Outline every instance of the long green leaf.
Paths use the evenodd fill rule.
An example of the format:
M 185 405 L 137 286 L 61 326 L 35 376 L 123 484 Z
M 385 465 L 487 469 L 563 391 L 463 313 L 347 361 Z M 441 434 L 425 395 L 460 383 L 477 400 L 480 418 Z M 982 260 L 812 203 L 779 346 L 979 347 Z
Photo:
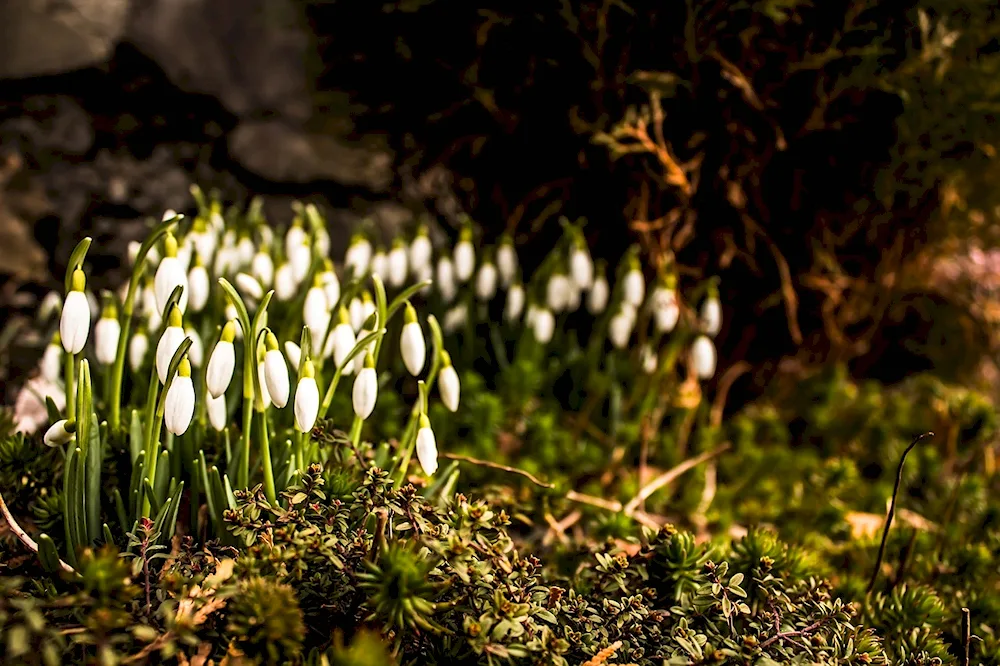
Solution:
M 184 488 L 184 483 L 182 480 L 173 494 L 171 502 L 171 508 L 162 532 L 160 542 L 165 545 L 170 543 L 175 532 L 179 509 Z
M 143 436 L 143 430 L 141 418 L 138 410 L 132 409 L 129 433 L 130 459 L 134 462 L 142 451 L 144 443 Z
M 160 454 L 156 472 L 152 484 L 156 497 L 157 502 L 162 505 L 165 501 L 169 493 L 169 487 L 172 480 L 170 472 L 170 463 L 171 455 L 169 451 L 163 449 Z
M 150 484 L 149 479 L 143 479 L 143 484 L 145 491 L 145 495 L 150 505 L 150 510 L 152 516 L 158 514 L 161 505 L 157 497 L 157 495 L 154 489 Z
M 211 483 L 204 452 L 200 450 L 199 455 L 199 469 L 201 477 L 201 482 L 206 498 L 206 502 L 208 509 L 208 513 L 213 527 L 217 533 L 221 530 L 218 522 L 217 505 L 216 500 Z
M 44 533 L 39 536 L 37 544 L 38 546 L 38 556 L 44 570 L 50 573 L 57 573 L 62 569 L 57 549 L 54 542 L 51 537 Z
M 91 543 L 95 543 L 100 534 L 102 494 L 101 478 L 103 463 L 103 448 L 96 414 L 90 411 L 90 433 L 85 462 L 86 489 L 88 536 Z
M 112 490 L 112 494 L 116 512 L 116 517 L 118 518 L 120 527 L 123 531 L 128 523 L 128 516 L 120 491 L 118 487 L 114 487 Z

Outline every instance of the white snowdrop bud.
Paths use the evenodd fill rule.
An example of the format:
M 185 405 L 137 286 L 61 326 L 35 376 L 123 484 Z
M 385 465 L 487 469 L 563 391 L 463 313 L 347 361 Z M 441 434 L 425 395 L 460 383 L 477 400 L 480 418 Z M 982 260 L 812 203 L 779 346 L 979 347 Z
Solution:
M 43 438 L 44 443 L 50 447 L 54 447 L 59 446 L 68 442 L 72 439 L 76 430 L 76 422 L 65 419 L 56 422 L 48 428 Z
M 373 255 L 370 262 L 370 269 L 372 274 L 377 276 L 384 281 L 388 280 L 389 270 L 389 264 L 388 257 L 384 249 L 380 246 L 376 250 Z
M 593 285 L 594 268 L 590 254 L 584 245 L 580 244 L 572 251 L 570 258 L 570 271 L 572 279 L 580 289 L 588 289 Z
M 603 313 L 607 306 L 610 294 L 610 286 L 605 276 L 601 274 L 596 277 L 592 286 L 588 294 L 587 303 L 587 309 L 590 314 L 595 315 Z
M 455 277 L 459 283 L 464 283 L 468 281 L 473 274 L 475 267 L 475 251 L 472 241 L 472 232 L 470 227 L 464 227 L 460 233 L 459 240 L 454 249 L 454 269 Z
M 201 312 L 207 303 L 210 293 L 210 280 L 207 269 L 201 262 L 200 258 L 196 256 L 194 260 L 194 265 L 188 273 L 189 306 L 193 312 Z
M 455 279 L 454 264 L 449 257 L 444 256 L 439 259 L 436 268 L 436 284 L 443 300 L 446 304 L 452 302 L 457 294 L 457 284 Z
M 398 238 L 394 241 L 393 246 L 388 255 L 388 285 L 394 288 L 398 288 L 403 285 L 406 279 L 408 267 L 408 260 L 406 248 L 401 239 Z
M 192 259 L 194 252 L 193 244 L 189 236 L 184 238 L 183 242 L 179 246 L 177 256 L 179 262 L 186 275 L 191 265 Z
M 487 259 L 481 266 L 477 274 L 475 287 L 477 298 L 482 301 L 488 301 L 492 299 L 496 293 L 498 277 L 498 271 L 495 265 Z
M 266 378 L 266 367 L 264 362 L 262 359 L 257 365 L 258 380 L 260 388 L 260 395 L 261 403 L 266 411 L 271 406 L 272 400 L 267 387 Z
M 118 320 L 118 311 L 113 301 L 109 301 L 95 327 L 94 335 L 95 343 L 95 353 L 98 364 L 109 365 L 115 361 L 121 331 L 121 327 Z
M 623 292 L 623 297 L 626 302 L 637 308 L 641 306 L 645 296 L 645 281 L 638 260 L 633 257 L 629 263 L 629 267 L 624 277 Z
M 348 314 L 345 308 L 341 306 L 338 312 L 338 322 L 331 335 L 332 351 L 335 367 L 339 368 L 344 364 L 345 360 L 357 342 L 354 329 L 349 321 Z M 351 374 L 353 371 L 353 364 L 349 364 L 344 370 L 344 374 Z
M 96 297 L 92 291 L 87 290 L 85 293 L 92 320 L 97 319 L 101 312 L 100 305 Z
M 578 310 L 581 304 L 582 296 L 582 289 L 572 280 L 568 280 L 569 288 L 567 294 L 566 312 L 574 312 Z
M 317 341 L 317 345 L 322 345 L 330 319 L 329 305 L 324 291 L 317 278 L 312 287 L 307 292 L 303 308 L 303 322 L 309 327 L 312 340 Z
M 302 225 L 302 221 L 300 217 L 296 216 L 293 220 L 292 224 L 288 229 L 285 235 L 284 243 L 285 255 L 290 256 L 293 249 L 300 246 L 308 241 L 308 236 Z
M 515 321 L 520 318 L 524 308 L 525 302 L 525 293 L 524 288 L 519 282 L 511 285 L 507 293 L 507 298 L 504 313 L 505 320 L 510 321 Z
M 154 289 L 157 311 L 163 313 L 170 295 L 178 286 L 182 287 L 179 305 L 181 312 L 185 310 L 189 298 L 186 272 L 182 263 L 177 257 L 178 247 L 176 239 L 171 233 L 167 232 L 164 243 L 165 249 L 165 255 L 158 266 L 154 280 Z
M 256 247 L 248 232 L 242 233 L 236 246 L 236 256 L 238 264 L 238 268 L 244 268 L 249 266 L 252 262 L 253 257 L 256 252 Z
M 562 312 L 566 310 L 569 304 L 571 285 L 568 277 L 560 272 L 555 272 L 549 279 L 546 286 L 546 301 L 548 308 L 554 312 Z
M 700 315 L 700 325 L 704 333 L 711 337 L 715 337 L 721 329 L 722 323 L 722 316 L 721 305 L 717 291 L 712 284 L 706 298 L 702 304 Z
M 696 376 L 700 379 L 710 379 L 715 373 L 717 359 L 715 347 L 711 340 L 707 335 L 701 334 L 695 340 L 692 346 L 690 353 L 689 361 Z
M 265 338 L 266 353 L 264 358 L 265 370 L 265 376 L 268 392 L 274 405 L 279 408 L 284 408 L 287 404 L 290 392 L 290 383 L 287 366 L 284 357 L 279 348 L 276 337 L 271 331 L 267 331 Z
M 195 252 L 195 256 L 203 265 L 207 265 L 211 260 L 216 248 L 217 242 L 217 237 L 216 232 L 208 227 L 208 225 L 201 216 L 195 218 L 192 231 L 190 237 L 194 247 Z
M 129 344 L 129 361 L 130 367 L 133 372 L 138 372 L 145 360 L 149 347 L 149 340 L 145 331 L 140 328 L 131 338 Z
M 426 414 L 421 414 L 419 423 L 419 427 L 416 440 L 416 451 L 418 460 L 425 474 L 429 476 L 434 474 L 438 468 L 438 454 L 435 437 Z
M 518 263 L 517 255 L 512 240 L 509 235 L 505 234 L 500 240 L 500 244 L 496 254 L 496 264 L 502 284 L 507 287 L 512 283 L 517 273 Z
M 377 397 L 378 388 L 377 377 L 371 352 L 365 352 L 364 366 L 355 379 L 352 392 L 352 401 L 355 414 L 363 420 L 367 419 L 373 412 Z
M 660 333 L 668 333 L 674 330 L 679 318 L 680 310 L 675 288 L 676 278 L 671 275 L 666 278 L 664 284 L 657 286 L 651 297 L 651 306 L 656 330 Z
M 647 374 L 652 374 L 656 371 L 658 364 L 658 359 L 657 355 L 649 344 L 643 346 L 641 353 L 641 363 L 643 371 Z
M 411 270 L 415 275 L 419 276 L 419 271 L 431 265 L 432 246 L 426 225 L 421 225 L 418 229 L 409 249 L 409 259 Z
M 438 386 L 439 392 L 442 402 L 449 411 L 453 413 L 457 411 L 460 400 L 460 382 L 458 374 L 452 363 L 450 355 L 447 351 L 442 350 L 441 354 L 442 366 L 438 375 Z
M 62 296 L 58 291 L 52 290 L 47 293 L 40 303 L 38 311 L 38 318 L 43 321 L 47 321 L 51 317 L 60 311 L 62 304 Z
M 62 369 L 63 349 L 61 345 L 59 333 L 57 331 L 44 351 L 40 363 L 41 376 L 49 382 L 56 382 L 60 377 Z
M 532 325 L 533 334 L 535 338 L 539 343 L 546 344 L 551 341 L 554 334 L 555 320 L 552 311 L 546 308 L 539 308 L 536 312 L 533 318 Z
M 195 403 L 195 392 L 193 382 L 191 378 L 191 367 L 186 355 L 180 362 L 177 375 L 173 378 L 165 400 L 164 422 L 168 431 L 177 437 L 185 433 L 193 418 Z
M 84 291 L 85 287 L 85 277 L 82 269 L 76 268 L 72 276 L 72 289 L 67 295 L 62 309 L 60 321 L 60 335 L 63 347 L 67 353 L 78 354 L 85 345 L 88 338 L 91 320 L 91 310 Z
M 275 270 L 273 260 L 269 253 L 264 250 L 260 250 L 254 256 L 251 265 L 251 273 L 260 283 L 265 288 L 270 288 L 273 283 L 274 275 Z
M 264 292 L 263 288 L 256 278 L 246 273 L 241 272 L 236 275 L 235 280 L 236 286 L 245 298 L 253 302 L 258 302 L 263 298 Z
M 349 312 L 350 322 L 355 332 L 360 330 L 364 323 L 364 308 L 361 299 L 358 297 L 353 297 L 349 305 Z
M 467 320 L 467 307 L 465 303 L 460 303 L 446 311 L 442 324 L 443 328 L 446 333 L 452 333 L 464 326 Z
M 404 364 L 411 375 L 416 376 L 421 372 L 425 364 L 426 352 L 426 346 L 423 334 L 415 310 L 411 304 L 407 301 L 404 316 L 404 322 L 400 339 L 400 349 Z
M 621 308 L 612 318 L 609 324 L 609 337 L 614 347 L 618 349 L 622 349 L 626 347 L 631 336 L 634 323 L 634 319 L 626 308 Z
M 315 239 L 315 243 L 317 254 L 322 257 L 328 257 L 330 253 L 330 248 L 331 240 L 329 232 L 324 226 L 316 230 Z
M 366 322 L 376 311 L 376 306 L 370 293 L 366 291 L 362 293 L 362 298 L 361 302 L 362 306 L 362 312 L 363 322 Z
M 193 367 L 200 368 L 204 360 L 204 347 L 199 333 L 191 326 L 185 326 L 185 335 L 191 339 L 191 344 L 188 351 L 188 357 Z
M 286 261 L 276 270 L 274 284 L 275 296 L 279 301 L 286 302 L 290 300 L 295 296 L 297 289 L 297 284 L 294 277 L 291 265 Z
M 163 332 L 157 345 L 155 361 L 158 376 L 161 383 L 165 383 L 170 362 L 174 354 L 186 337 L 183 327 L 182 316 L 178 305 L 174 305 L 171 309 L 168 320 L 168 325 Z
M 319 403 L 320 399 L 312 362 L 307 359 L 304 364 L 297 384 L 293 409 L 296 428 L 301 432 L 310 432 L 315 424 L 318 415 Z
M 208 397 L 206 406 L 210 424 L 218 432 L 224 431 L 228 424 L 227 408 L 225 394 L 218 397 Z
M 320 280 L 326 297 L 328 309 L 336 306 L 340 299 L 341 289 L 340 283 L 335 271 L 334 271 L 332 262 L 327 258 L 324 262 L 325 266 L 324 270 L 320 274 Z
M 420 294 L 425 295 L 429 293 L 433 283 L 434 269 L 434 265 L 430 262 L 415 270 L 415 279 L 417 283 L 425 282 L 429 283 L 418 291 Z
M 291 267 L 292 277 L 297 285 L 302 284 L 309 272 L 312 262 L 312 253 L 308 244 L 304 243 L 293 248 L 288 257 L 288 262 Z
M 372 257 L 372 245 L 363 234 L 358 233 L 354 235 L 346 253 L 344 262 L 353 278 L 359 278 L 369 269 L 369 265 Z
M 290 340 L 285 342 L 283 346 L 286 359 L 291 366 L 295 371 L 299 370 L 302 355 L 302 351 L 298 344 Z

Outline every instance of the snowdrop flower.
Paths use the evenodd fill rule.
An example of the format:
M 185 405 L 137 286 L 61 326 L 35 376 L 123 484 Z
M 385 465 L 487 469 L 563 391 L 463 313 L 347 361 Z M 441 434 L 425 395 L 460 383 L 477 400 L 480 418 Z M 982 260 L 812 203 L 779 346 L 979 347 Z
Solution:
M 429 262 L 428 263 L 419 268 L 414 271 L 415 278 L 417 282 L 428 282 L 425 286 L 420 289 L 419 293 L 425 295 L 430 292 L 431 286 L 433 284 L 434 270 L 434 265 Z
M 675 327 L 679 318 L 680 310 L 675 287 L 676 279 L 673 275 L 668 275 L 664 282 L 655 288 L 651 298 L 651 306 L 656 330 L 660 333 L 670 333 Z
M 319 256 L 327 257 L 330 252 L 330 247 L 331 239 L 329 233 L 325 227 L 320 227 L 316 229 L 315 236 L 315 244 L 316 250 Z
M 715 337 L 721 329 L 722 323 L 722 318 L 721 305 L 717 290 L 713 284 L 709 288 L 708 294 L 702 305 L 700 315 L 700 325 L 704 333 L 711 337 Z
M 260 283 L 264 288 L 269 288 L 273 283 L 275 269 L 273 260 L 270 254 L 265 250 L 261 248 L 254 256 L 251 265 L 251 273 Z
M 291 267 L 291 272 L 296 285 L 301 284 L 308 274 L 312 263 L 312 253 L 308 243 L 303 243 L 294 247 L 288 257 L 288 262 Z
M 193 245 L 195 257 L 204 265 L 207 265 L 211 260 L 216 248 L 217 242 L 217 237 L 215 231 L 209 228 L 207 223 L 203 217 L 199 216 L 194 220 L 191 232 L 189 236 Z
M 624 277 L 623 294 L 624 300 L 633 306 L 637 308 L 641 306 L 645 295 L 645 282 L 643 274 L 637 258 L 631 257 L 629 262 L 628 269 Z
M 524 308 L 525 302 L 525 293 L 524 288 L 519 282 L 511 285 L 507 293 L 507 299 L 504 314 L 504 318 L 508 321 L 515 321 L 520 318 Z
M 571 287 L 569 278 L 560 272 L 556 272 L 550 277 L 546 286 L 546 301 L 548 308 L 554 312 L 562 312 L 566 310 L 569 304 Z
M 590 254 L 585 245 L 581 240 L 573 250 L 570 257 L 570 273 L 573 280 L 580 289 L 588 289 L 593 285 L 594 269 Z
M 209 396 L 207 400 L 207 411 L 210 423 L 215 430 L 219 432 L 224 431 L 228 423 L 226 399 L 224 395 L 220 395 L 218 398 Z
M 470 227 L 465 226 L 460 233 L 459 240 L 454 249 L 454 267 L 455 277 L 459 283 L 465 283 L 470 279 L 474 271 L 475 265 L 475 251 L 472 242 L 472 231 Z
M 378 388 L 376 372 L 374 366 L 374 360 L 370 351 L 366 351 L 363 368 L 358 374 L 353 384 L 352 401 L 355 414 L 363 420 L 367 419 L 373 411 L 376 402 Z
M 55 382 L 60 378 L 63 353 L 59 334 L 57 331 L 53 336 L 43 353 L 40 363 L 41 376 L 49 382 Z
M 199 256 L 196 255 L 194 259 L 194 265 L 190 270 L 187 277 L 189 296 L 189 306 L 193 312 L 201 312 L 207 303 L 210 292 L 210 280 L 208 272 Z
M 418 460 L 424 472 L 429 476 L 434 474 L 438 468 L 438 454 L 435 437 L 426 414 L 421 414 L 419 422 L 419 427 L 416 439 L 416 451 Z
M 398 288 L 403 285 L 406 279 L 408 270 L 408 260 L 406 248 L 401 238 L 396 238 L 388 255 L 388 285 L 394 288 Z
M 481 266 L 477 275 L 475 288 L 477 297 L 482 301 L 490 301 L 494 296 L 497 289 L 498 271 L 495 265 L 487 258 Z
M 595 279 L 591 288 L 588 294 L 587 303 L 587 309 L 590 314 L 595 315 L 601 314 L 607 306 L 610 294 L 610 287 L 605 275 L 601 272 Z
M 372 245 L 364 235 L 359 232 L 354 235 L 346 252 L 344 263 L 350 270 L 353 278 L 359 278 L 368 270 L 372 255 Z
M 582 296 L 582 289 L 572 280 L 568 280 L 569 288 L 567 292 L 566 311 L 569 312 L 574 312 L 578 310 L 581 304 Z
M 535 313 L 532 323 L 532 329 L 535 339 L 542 344 L 546 344 L 551 341 L 554 334 L 555 320 L 552 311 L 546 308 L 539 308 Z
M 312 339 L 317 341 L 317 345 L 321 345 L 325 337 L 330 318 L 329 306 L 325 292 L 317 276 L 312 287 L 307 292 L 303 308 L 303 321 L 309 328 Z
M 442 350 L 441 355 L 442 366 L 438 375 L 438 386 L 439 392 L 442 402 L 449 411 L 453 413 L 457 411 L 460 400 L 460 382 L 458 374 L 452 363 L 450 355 L 447 351 Z
M 266 369 L 265 364 L 262 359 L 257 365 L 258 380 L 261 393 L 260 398 L 262 406 L 266 410 L 271 406 L 272 402 L 268 389 L 266 381 Z
M 129 361 L 130 367 L 133 372 L 138 372 L 145 360 L 149 347 L 149 341 L 148 336 L 144 328 L 141 325 L 129 341 Z
M 193 417 L 195 404 L 195 392 L 193 382 L 191 378 L 191 366 L 186 355 L 179 364 L 177 376 L 174 377 L 167 394 L 165 401 L 164 422 L 168 431 L 176 436 L 182 435 L 188 428 Z
M 263 298 L 264 292 L 263 288 L 256 278 L 246 273 L 241 272 L 236 275 L 235 282 L 237 287 L 247 299 L 255 303 L 260 301 Z
M 52 290 L 47 293 L 40 303 L 38 311 L 38 318 L 43 321 L 47 321 L 52 315 L 56 314 L 60 311 L 62 304 L 62 297 L 58 291 Z
M 389 269 L 388 257 L 384 249 L 380 245 L 374 253 L 370 262 L 371 273 L 378 276 L 384 281 L 388 279 Z
M 502 284 L 507 287 L 512 283 L 516 275 L 518 264 L 516 252 L 514 248 L 513 241 L 509 235 L 505 233 L 500 240 L 500 245 L 496 254 L 496 263 Z
M 182 243 L 179 245 L 177 255 L 178 260 L 185 274 L 189 270 L 194 252 L 193 245 L 189 237 L 185 237 Z
M 88 338 L 91 319 L 91 310 L 84 291 L 86 284 L 85 276 L 81 268 L 75 268 L 72 277 L 72 289 L 66 296 L 61 314 L 59 331 L 63 347 L 69 354 L 77 354 L 82 350 Z
M 297 285 L 292 270 L 291 266 L 286 260 L 278 269 L 275 274 L 274 284 L 275 294 L 279 301 L 285 302 L 291 300 L 295 295 L 297 289 Z
M 409 248 L 409 261 L 413 274 L 419 277 L 421 271 L 430 266 L 431 262 L 432 246 L 428 233 L 427 225 L 421 224 L 418 228 L 415 236 Z
M 149 330 L 154 331 L 158 330 L 162 322 L 162 317 L 163 313 L 157 307 L 155 296 L 155 291 L 152 285 L 152 280 L 148 279 L 142 290 L 140 299 L 141 303 L 142 311 L 146 318 L 149 326 Z
M 237 267 L 241 269 L 250 265 L 256 252 L 256 247 L 248 231 L 240 234 L 235 250 L 236 259 L 238 263 Z
M 154 281 L 154 291 L 158 313 L 163 313 L 170 295 L 178 285 L 182 288 L 179 305 L 181 312 L 185 310 L 188 300 L 188 288 L 186 272 L 181 262 L 177 257 L 178 247 L 176 239 L 171 232 L 167 232 L 164 243 L 165 254 L 156 271 Z
M 229 274 L 238 267 L 238 256 L 235 246 L 236 240 L 234 231 L 230 230 L 223 236 L 221 246 L 215 254 L 215 273 L 220 275 L 225 274 Z
M 355 335 L 355 331 L 350 322 L 346 308 L 340 306 L 337 317 L 338 322 L 333 331 L 330 340 L 335 367 L 340 368 L 350 352 L 354 347 L 357 341 Z M 353 367 L 350 363 L 344 370 L 344 374 L 349 374 L 353 371 Z
M 630 339 L 635 319 L 623 302 L 623 307 L 613 316 L 609 324 L 609 337 L 614 347 L 618 349 L 622 349 L 626 347 Z
M 296 388 L 294 404 L 294 419 L 296 428 L 301 432 L 310 432 L 315 424 L 318 415 L 319 403 L 319 396 L 318 387 L 315 379 L 312 361 L 307 359 L 303 365 Z
M 308 236 L 302 225 L 302 219 L 297 215 L 293 220 L 285 235 L 284 244 L 285 255 L 290 256 L 293 249 L 298 247 L 308 241 Z
M 211 397 L 216 398 L 223 395 L 231 383 L 235 367 L 235 348 L 233 343 L 235 339 L 237 328 L 236 320 L 230 320 L 224 325 L 220 338 L 211 355 L 206 372 L 206 382 L 208 391 Z
M 280 350 L 276 338 L 269 329 L 265 336 L 266 351 L 264 356 L 265 378 L 268 393 L 274 405 L 280 408 L 284 408 L 288 401 L 290 390 L 289 377 L 285 359 Z
M 404 316 L 404 322 L 400 339 L 400 349 L 404 364 L 411 375 L 416 376 L 421 372 L 425 364 L 426 352 L 426 346 L 422 330 L 418 321 L 416 311 L 411 304 L 407 301 Z
M 467 320 L 467 307 L 465 303 L 459 303 L 445 313 L 443 321 L 443 328 L 446 333 L 452 333 L 464 326 Z
M 656 371 L 658 363 L 658 359 L 652 348 L 649 344 L 643 346 L 641 353 L 641 363 L 643 371 L 647 374 L 652 374 Z
M 353 297 L 349 305 L 349 312 L 350 322 L 355 332 L 360 330 L 364 323 L 364 309 L 360 297 Z
M 443 300 L 445 303 L 449 303 L 454 299 L 457 294 L 457 284 L 455 280 L 454 264 L 449 257 L 444 256 L 439 259 L 436 269 L 436 283 Z
M 103 365 L 111 365 L 116 358 L 121 329 L 118 319 L 118 311 L 113 301 L 109 301 L 95 327 L 94 335 L 96 360 Z
M 201 337 L 195 329 L 191 326 L 185 326 L 185 336 L 191 338 L 192 343 L 188 350 L 188 356 L 193 367 L 197 368 L 201 367 L 204 359 L 204 347 L 202 343 Z
M 85 293 L 92 320 L 98 318 L 101 312 L 100 304 L 92 291 L 87 290 Z
M 186 337 L 184 332 L 181 312 L 179 306 L 175 304 L 170 311 L 168 319 L 168 325 L 161 336 L 157 344 L 155 360 L 157 373 L 161 383 L 165 383 L 170 362 L 174 354 Z
M 320 279 L 326 298 L 328 307 L 332 308 L 336 306 L 340 299 L 341 288 L 339 280 L 334 270 L 332 260 L 324 259 L 324 270 L 320 274 Z
M 361 302 L 362 306 L 362 310 L 363 322 L 366 322 L 375 313 L 377 308 L 371 295 L 368 291 L 362 292 L 362 298 Z
M 285 355 L 290 365 L 298 372 L 302 355 L 301 347 L 293 341 L 289 340 L 284 343 L 284 347 Z
M 56 422 L 48 428 L 44 435 L 43 440 L 46 445 L 50 447 L 54 447 L 59 446 L 68 442 L 72 439 L 76 430 L 76 422 L 71 420 L 63 419 Z
M 707 335 L 701 334 L 695 340 L 690 351 L 689 361 L 696 376 L 700 379 L 710 379 L 715 373 L 717 359 L 715 348 L 711 340 Z

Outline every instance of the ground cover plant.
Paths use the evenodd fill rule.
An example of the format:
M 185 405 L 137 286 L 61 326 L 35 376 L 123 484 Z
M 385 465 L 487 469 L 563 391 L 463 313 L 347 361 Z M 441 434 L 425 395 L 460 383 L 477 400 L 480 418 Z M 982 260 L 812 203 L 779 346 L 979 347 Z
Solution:
M 793 394 L 773 393 L 724 418 L 727 392 L 742 366 L 717 371 L 713 338 L 723 325 L 717 280 L 692 281 L 668 261 L 651 274 L 633 249 L 614 267 L 593 258 L 583 236 L 586 220 L 563 220 L 563 238 L 528 275 L 510 238 L 486 244 L 468 219 L 453 242 L 431 239 L 432 219 L 383 245 L 363 226 L 335 262 L 325 221 L 315 206 L 299 205 L 288 229 L 270 226 L 257 204 L 229 208 L 195 188 L 198 208 L 185 216 L 168 211 L 131 254 L 132 277 L 118 289 L 92 294 L 83 238 L 69 262 L 64 288 L 38 314 L 53 337 L 13 410 L 0 425 L 0 491 L 7 530 L 1 543 L 0 637 L 10 663 L 606 664 L 983 663 L 1000 662 L 997 505 L 992 453 L 996 427 L 993 405 L 975 392 L 919 376 L 891 389 L 852 382 L 840 366 L 802 378 Z

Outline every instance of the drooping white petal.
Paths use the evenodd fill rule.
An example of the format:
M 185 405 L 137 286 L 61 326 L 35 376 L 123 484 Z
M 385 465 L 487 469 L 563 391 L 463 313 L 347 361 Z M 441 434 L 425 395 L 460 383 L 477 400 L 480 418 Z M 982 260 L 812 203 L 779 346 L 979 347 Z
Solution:
M 291 266 L 286 262 L 279 267 L 275 275 L 274 287 L 275 291 L 275 297 L 280 301 L 287 301 L 292 299 L 296 292 L 297 286 Z
M 149 340 L 147 335 L 142 332 L 138 332 L 132 336 L 129 345 L 129 361 L 130 367 L 133 372 L 137 372 L 141 367 L 145 359 L 149 346 Z
M 376 402 L 378 389 L 376 372 L 374 368 L 366 367 L 361 370 L 355 379 L 352 391 L 352 401 L 355 414 L 363 420 L 367 419 L 372 413 Z
M 512 244 L 508 243 L 502 243 L 497 251 L 496 258 L 496 263 L 502 283 L 506 286 L 511 284 L 515 277 L 518 263 L 516 252 Z
M 443 257 L 437 262 L 436 273 L 436 284 L 444 302 L 449 303 L 454 299 L 457 294 L 457 285 L 455 281 L 454 264 L 449 257 Z
M 356 343 L 355 331 L 349 323 L 340 323 L 335 327 L 331 337 L 333 348 L 333 355 L 335 367 L 339 368 L 344 362 L 350 352 L 354 347 Z M 353 364 L 349 364 L 344 370 L 344 374 L 351 374 L 353 371 Z
M 410 247 L 409 258 L 411 270 L 415 275 L 426 266 L 430 265 L 432 250 L 432 245 L 430 239 L 425 235 L 421 234 L 416 236 L 411 243 Z
M 279 408 L 284 408 L 288 401 L 290 390 L 290 384 L 287 366 L 284 357 L 280 351 L 276 349 L 265 352 L 265 378 L 268 392 L 274 405 Z
M 318 387 L 314 378 L 310 377 L 303 377 L 298 382 L 296 390 L 294 405 L 294 412 L 295 424 L 300 432 L 310 432 L 315 424 L 318 415 L 319 403 L 319 396 Z
M 121 330 L 121 326 L 116 318 L 101 317 L 95 326 L 94 338 L 95 336 L 95 355 L 98 362 L 103 365 L 109 365 L 113 363 L 116 357 Z
M 155 358 L 157 373 L 161 383 L 165 383 L 170 362 L 174 354 L 185 338 L 185 334 L 183 328 L 176 326 L 168 326 L 164 331 L 159 340 L 157 345 Z
M 254 256 L 251 266 L 251 273 L 261 284 L 265 288 L 269 288 L 272 284 L 274 277 L 274 265 L 273 260 L 267 252 L 262 251 L 258 251 Z
M 610 294 L 610 288 L 607 279 L 603 276 L 598 276 L 595 280 L 588 294 L 587 303 L 588 312 L 594 315 L 603 313 L 607 306 Z
M 641 306 L 645 295 L 645 280 L 643 274 L 638 268 L 633 268 L 627 272 L 624 278 L 623 296 L 625 301 L 637 308 Z
M 41 376 L 49 382 L 55 382 L 60 378 L 62 369 L 63 350 L 61 346 L 57 344 L 51 343 L 46 346 L 41 359 L 40 364 Z
M 492 299 L 496 292 L 497 287 L 498 273 L 496 266 L 490 262 L 486 262 L 480 268 L 476 280 L 476 294 L 479 299 L 484 301 L 488 301 Z
M 523 286 L 519 284 L 513 284 L 508 291 L 504 315 L 506 321 L 515 321 L 520 318 L 524 308 L 525 302 L 525 292 Z
M 48 428 L 43 437 L 44 443 L 50 447 L 55 447 L 67 443 L 73 437 L 73 433 L 67 430 L 67 420 L 63 419 L 56 422 Z
M 221 432 L 227 427 L 228 423 L 227 408 L 225 395 L 221 395 L 217 397 L 209 396 L 207 400 L 207 411 L 210 423 L 215 430 Z
M 285 341 L 284 346 L 285 354 L 288 361 L 293 368 L 298 371 L 301 360 L 301 349 L 298 344 L 297 344 L 292 341 Z
M 190 271 L 188 275 L 189 304 L 193 312 L 201 312 L 207 303 L 210 293 L 210 281 L 207 269 L 202 265 L 196 265 Z
M 391 249 L 388 255 L 388 283 L 390 287 L 398 288 L 403 285 L 406 279 L 408 266 L 408 259 L 406 249 L 403 245 L 397 245 Z
M 206 372 L 206 381 L 209 394 L 214 398 L 221 396 L 228 388 L 232 379 L 235 367 L 235 348 L 233 343 L 221 339 L 216 345 L 210 358 Z
M 534 336 L 537 341 L 543 344 L 550 342 L 554 334 L 555 320 L 552 311 L 546 308 L 541 308 L 536 313 L 533 319 L 532 326 Z
M 589 289 L 593 283 L 593 277 L 594 267 L 589 253 L 584 249 L 578 248 L 573 250 L 570 259 L 570 270 L 573 281 L 582 289 Z
M 195 404 L 195 393 L 193 383 L 190 377 L 178 375 L 174 378 L 168 391 L 165 402 L 164 423 L 168 431 L 176 436 L 182 435 L 188 428 L 193 417 Z
M 186 272 L 180 260 L 176 257 L 168 257 L 162 259 L 155 275 L 154 282 L 154 291 L 158 313 L 163 313 L 170 295 L 177 286 L 183 287 L 178 305 L 184 313 L 189 296 Z
M 721 304 L 718 298 L 714 297 L 709 297 L 703 302 L 700 317 L 700 324 L 704 333 L 712 338 L 717 335 L 721 329 L 722 323 L 722 317 Z
M 690 354 L 690 360 L 692 368 L 699 379 L 710 379 L 715 373 L 717 359 L 715 347 L 710 338 L 706 335 L 702 334 L 697 337 L 692 346 Z
M 72 291 L 67 294 L 60 318 L 60 335 L 63 347 L 68 352 L 72 354 L 80 353 L 85 345 L 89 334 L 91 315 L 90 306 L 84 293 L 79 291 Z
M 426 346 L 422 330 L 418 322 L 413 321 L 405 324 L 402 330 L 400 340 L 400 349 L 404 364 L 411 375 L 416 376 L 421 372 L 425 364 L 426 352 Z
M 418 431 L 416 441 L 416 451 L 418 460 L 425 474 L 429 476 L 434 474 L 438 468 L 438 454 L 435 437 L 433 431 L 430 427 L 421 427 Z
M 459 283 L 467 282 L 471 277 L 474 271 L 475 265 L 475 251 L 471 241 L 465 240 L 461 240 L 456 245 L 454 251 L 454 262 L 455 276 Z
M 458 408 L 460 400 L 460 382 L 458 374 L 454 366 L 449 365 L 441 368 L 438 377 L 438 387 L 442 402 L 448 410 L 454 413 Z
M 271 397 L 269 393 L 266 381 L 265 365 L 264 361 L 257 364 L 258 379 L 261 392 L 261 400 L 265 409 L 269 408 L 272 403 Z

